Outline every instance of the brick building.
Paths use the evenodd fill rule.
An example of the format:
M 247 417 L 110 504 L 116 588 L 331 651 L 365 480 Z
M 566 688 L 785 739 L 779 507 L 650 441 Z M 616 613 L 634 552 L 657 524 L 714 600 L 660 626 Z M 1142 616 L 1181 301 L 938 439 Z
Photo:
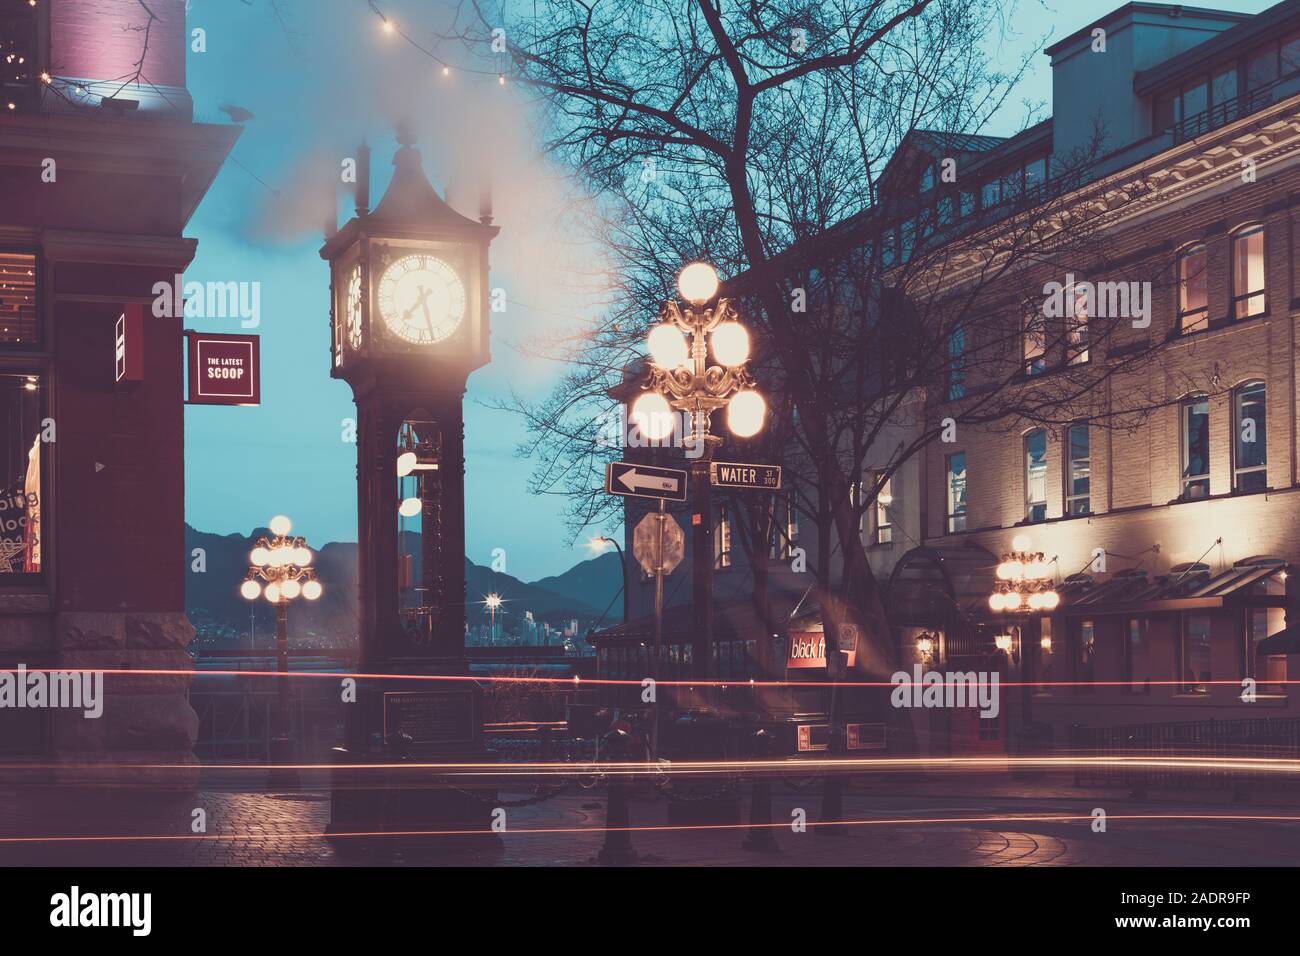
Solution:
M 5 666 L 108 669 L 189 668 L 187 646 L 194 632 L 184 613 L 182 317 L 153 315 L 154 285 L 184 271 L 197 247 L 183 232 L 237 137 L 237 129 L 195 124 L 185 82 L 185 0 L 4 0 L 0 7 L 3 90 L 0 94 L 0 471 L 7 515 L 0 541 L 0 658 Z M 197 719 L 188 702 L 189 677 L 108 677 L 102 718 L 61 710 L 0 712 L 4 752 L 51 755 L 62 761 L 109 756 L 190 765 Z M 141 381 L 119 384 L 117 323 L 129 304 L 144 307 L 143 334 L 127 346 L 140 349 Z
M 1013 689 L 996 727 L 980 726 L 968 740 L 942 715 L 917 728 L 932 750 L 1005 749 L 1009 742 L 1087 740 L 1090 728 L 1293 716 L 1286 679 L 1300 676 L 1300 593 L 1287 569 L 1300 560 L 1300 474 L 1297 470 L 1297 311 L 1300 301 L 1300 4 L 1286 1 L 1255 17 L 1155 4 L 1130 3 L 1049 48 L 1054 87 L 1052 119 L 979 152 L 947 199 L 941 187 L 915 198 L 921 210 L 971 193 L 974 218 L 987 208 L 1006 218 L 1049 198 L 1092 211 L 1105 262 L 1090 274 L 1085 260 L 1039 268 L 982 293 L 986 309 L 1004 323 L 1004 336 L 960 342 L 966 373 L 960 387 L 927 395 L 927 420 L 955 419 L 995 381 L 1030 397 L 1086 362 L 1111 368 L 1076 419 L 1048 423 L 1029 417 L 955 428 L 950 440 L 929 444 L 920 467 L 924 498 L 915 533 L 920 540 L 894 567 L 890 588 L 899 660 L 942 669 L 1000 669 L 1006 679 L 1041 685 Z M 999 562 L 1022 535 L 1042 554 L 1061 603 L 1052 611 L 997 613 L 988 606 Z M 1044 294 L 1028 313 L 1018 293 L 1051 283 L 1084 296 L 1093 284 L 1092 321 L 1116 301 L 1101 283 L 1145 283 L 1149 309 L 1116 326 L 1105 342 L 1089 342 L 1088 316 L 1055 316 Z M 1079 145 L 1079 131 L 1100 111 L 1110 132 L 1085 176 L 1060 188 L 1053 179 Z M 979 226 L 950 276 L 954 290 L 975 270 L 993 226 Z M 1257 700 L 1242 702 L 1244 679 L 1256 680 Z M 1007 175 L 1021 178 L 1008 202 Z M 1097 30 L 1105 32 L 1107 50 L 1096 50 Z

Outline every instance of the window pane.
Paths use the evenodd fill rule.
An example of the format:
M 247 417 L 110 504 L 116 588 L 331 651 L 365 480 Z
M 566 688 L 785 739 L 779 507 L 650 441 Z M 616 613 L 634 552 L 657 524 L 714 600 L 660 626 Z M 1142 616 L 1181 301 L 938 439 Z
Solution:
M 1149 689 L 1147 683 L 1151 677 L 1148 659 L 1147 636 L 1147 622 L 1143 619 L 1131 619 L 1127 623 L 1124 663 L 1125 671 L 1126 691 L 1132 693 L 1144 692 Z
M 1212 83 L 1212 107 L 1221 108 L 1220 116 L 1230 119 L 1236 115 L 1235 100 L 1237 93 L 1237 72 L 1235 68 L 1230 68 L 1214 76 Z
M 1260 52 L 1250 59 L 1247 64 L 1247 90 L 1254 90 L 1276 80 L 1278 75 L 1278 53 L 1276 48 L 1271 45 L 1267 49 Z
M 1038 429 L 1028 434 L 1025 439 L 1027 516 L 1028 521 L 1041 521 L 1046 519 L 1047 434 L 1045 429 Z
M 1203 396 L 1183 402 L 1183 496 L 1187 498 L 1201 498 L 1209 495 L 1209 427 L 1208 398 Z
M 892 542 L 892 521 L 889 508 L 893 505 L 892 484 L 892 478 L 885 481 L 878 494 L 875 502 L 876 524 L 876 544 L 886 544 Z
M 1283 40 L 1281 47 L 1281 75 L 1286 76 L 1300 71 L 1300 33 Z
M 1235 317 L 1242 318 L 1260 314 L 1265 311 L 1264 243 L 1264 231 L 1261 225 L 1239 233 L 1233 237 L 1233 289 Z
M 1025 375 L 1037 375 L 1045 370 L 1046 331 L 1045 320 L 1040 311 L 1036 310 L 1025 316 L 1023 331 L 1023 369 Z
M 949 338 L 949 377 L 948 398 L 952 400 L 961 398 L 965 396 L 965 381 L 966 373 L 965 350 L 965 332 L 961 328 L 951 331 Z
M 1185 693 L 1208 693 L 1208 683 L 1211 679 L 1210 655 L 1211 619 L 1205 615 L 1189 615 L 1186 619 L 1185 623 L 1180 657 L 1181 691 Z
M 1072 297 L 1072 315 L 1067 317 L 1067 360 L 1070 365 L 1084 364 L 1089 360 L 1089 305 L 1085 287 L 1075 286 Z
M 41 381 L 35 376 L 0 374 L 0 412 L 3 416 L 3 431 L 0 435 L 4 488 L 0 503 L 0 573 L 36 573 L 42 569 L 41 535 L 42 525 L 41 493 L 43 444 L 40 439 L 41 427 Z
M 1086 620 L 1079 622 L 1077 670 L 1077 680 L 1091 682 L 1095 677 L 1095 663 L 1096 641 L 1094 621 Z
M 981 201 L 982 207 L 986 209 L 998 205 L 1001 198 L 1001 188 L 999 179 L 993 179 L 983 185 L 981 196 Z
M 0 343 L 33 343 L 37 342 L 36 309 L 36 260 L 34 255 L 0 252 Z
M 1203 82 L 1185 89 L 1183 93 L 1183 116 L 1187 118 L 1193 117 L 1206 111 L 1208 107 L 1208 97 L 1207 84 Z
M 1267 447 L 1266 442 L 1266 393 L 1264 383 L 1254 383 L 1238 388 L 1234 399 L 1235 489 L 1243 491 L 1263 490 L 1266 486 Z
M 964 452 L 948 456 L 947 463 L 948 497 L 948 531 L 953 532 L 966 530 L 966 465 Z
M 1026 189 L 1031 189 L 1043 183 L 1046 179 L 1046 158 L 1038 158 L 1027 163 L 1025 170 L 1025 185 Z
M 1185 251 L 1179 259 L 1180 309 L 1180 327 L 1183 332 L 1200 331 L 1207 327 L 1207 302 L 1206 249 L 1204 245 L 1197 245 Z
M 1067 477 L 1068 513 L 1073 516 L 1089 514 L 1090 508 L 1090 467 L 1089 430 L 1087 424 L 1070 427 L 1068 438 L 1069 448 L 1069 472 Z

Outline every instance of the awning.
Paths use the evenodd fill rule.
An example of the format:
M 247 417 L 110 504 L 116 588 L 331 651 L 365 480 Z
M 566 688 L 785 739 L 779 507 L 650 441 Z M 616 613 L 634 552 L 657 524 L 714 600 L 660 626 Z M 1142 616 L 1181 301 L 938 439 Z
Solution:
M 1277 557 L 1260 556 L 1242 560 L 1216 575 L 1205 564 L 1191 563 L 1174 566 L 1167 574 L 1150 577 L 1141 568 L 1120 571 L 1101 584 L 1071 579 L 1070 586 L 1062 589 L 1062 612 L 1069 616 L 1087 616 L 1099 614 L 1141 614 L 1234 607 L 1286 607 L 1284 588 L 1277 588 L 1275 593 L 1262 593 L 1259 587 L 1287 570 L 1287 562 Z
M 1267 655 L 1300 654 L 1300 626 L 1292 625 L 1259 642 L 1256 646 L 1256 653 Z

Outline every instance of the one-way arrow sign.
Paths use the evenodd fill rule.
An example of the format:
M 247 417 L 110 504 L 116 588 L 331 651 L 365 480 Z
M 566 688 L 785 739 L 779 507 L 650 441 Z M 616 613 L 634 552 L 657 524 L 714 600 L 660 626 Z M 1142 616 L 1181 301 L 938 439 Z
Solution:
M 608 494 L 680 501 L 686 501 L 687 472 L 680 470 L 663 468 L 624 462 L 607 463 L 605 490 Z

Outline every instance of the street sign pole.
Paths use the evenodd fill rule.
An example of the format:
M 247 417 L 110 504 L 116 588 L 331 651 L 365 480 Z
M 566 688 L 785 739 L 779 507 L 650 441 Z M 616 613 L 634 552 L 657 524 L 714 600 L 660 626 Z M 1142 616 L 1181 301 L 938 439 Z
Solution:
M 655 685 L 655 695 L 653 703 L 650 748 L 650 758 L 653 762 L 658 759 L 660 730 L 660 715 L 661 711 L 660 696 L 662 691 L 659 685 L 662 673 L 662 635 L 664 552 L 664 531 L 667 518 L 665 500 L 660 498 L 658 514 L 657 545 L 656 552 L 658 557 L 655 570 L 655 602 L 654 661 L 653 670 Z

